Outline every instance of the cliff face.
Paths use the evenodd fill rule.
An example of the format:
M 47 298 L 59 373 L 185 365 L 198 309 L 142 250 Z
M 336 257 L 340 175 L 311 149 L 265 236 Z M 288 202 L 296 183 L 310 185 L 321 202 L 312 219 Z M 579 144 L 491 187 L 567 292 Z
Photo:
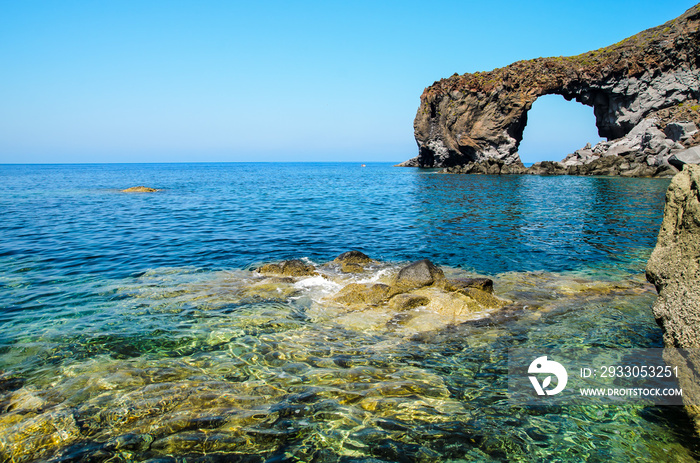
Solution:
M 403 165 L 426 167 L 447 167 L 494 158 L 508 164 L 518 164 L 520 160 L 517 151 L 527 120 L 527 112 L 538 97 L 549 94 L 558 94 L 593 107 L 599 134 L 611 140 L 625 136 L 644 119 L 659 113 L 669 120 L 688 120 L 679 104 L 700 98 L 700 5 L 696 5 L 681 16 L 661 26 L 647 30 L 614 45 L 577 56 L 541 58 L 518 62 L 492 71 L 452 76 L 434 83 L 423 92 L 414 124 L 415 137 L 419 148 L 419 155 Z M 689 118 L 700 124 L 700 117 L 695 107 Z
M 648 262 L 646 271 L 648 280 L 656 286 L 659 296 L 653 308 L 654 316 L 663 330 L 665 346 L 684 350 L 667 349 L 663 356 L 669 364 L 680 367 L 679 380 L 687 410 L 695 422 L 696 428 L 700 432 L 700 393 L 700 166 L 688 165 L 674 177 L 667 192 L 664 216 L 656 246 Z

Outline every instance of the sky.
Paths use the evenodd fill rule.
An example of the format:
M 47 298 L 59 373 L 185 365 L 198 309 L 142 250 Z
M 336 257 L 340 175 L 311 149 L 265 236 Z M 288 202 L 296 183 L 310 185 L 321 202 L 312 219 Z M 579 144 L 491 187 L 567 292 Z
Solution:
M 640 31 L 675 18 L 694 5 L 694 1 L 677 0 L 593 1 L 410 1 L 191 1 L 169 0 L 72 1 L 0 0 L 0 163 L 307 161 L 399 162 L 418 155 L 412 125 L 423 89 L 441 78 L 457 73 L 485 71 L 527 58 L 574 55 L 612 44 Z M 520 152 L 524 162 L 559 159 L 597 138 L 592 109 L 557 96 L 538 99 L 530 112 Z

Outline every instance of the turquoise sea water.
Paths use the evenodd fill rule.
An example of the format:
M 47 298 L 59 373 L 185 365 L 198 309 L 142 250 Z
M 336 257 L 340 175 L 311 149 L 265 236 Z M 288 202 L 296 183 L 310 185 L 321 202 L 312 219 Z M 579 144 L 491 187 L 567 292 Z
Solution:
M 649 406 L 520 408 L 509 406 L 505 395 L 508 347 L 660 347 L 661 334 L 650 313 L 655 293 L 643 278 L 644 265 L 656 241 L 668 180 L 577 177 L 463 176 L 392 167 L 388 164 L 243 164 L 69 165 L 0 165 L 0 461 L 319 461 L 694 461 L 700 453 L 686 418 L 678 408 Z M 372 311 L 340 313 L 326 301 L 350 282 L 382 281 L 408 262 L 428 257 L 452 276 L 486 275 L 494 279 L 496 295 L 521 304 L 513 316 L 481 315 L 470 322 L 423 329 L 397 328 Z M 320 267 L 351 248 L 362 251 L 379 262 L 363 276 L 328 273 L 327 277 L 263 280 L 253 270 L 263 263 L 299 258 Z M 125 194 L 118 190 L 140 184 L 162 189 L 153 194 Z

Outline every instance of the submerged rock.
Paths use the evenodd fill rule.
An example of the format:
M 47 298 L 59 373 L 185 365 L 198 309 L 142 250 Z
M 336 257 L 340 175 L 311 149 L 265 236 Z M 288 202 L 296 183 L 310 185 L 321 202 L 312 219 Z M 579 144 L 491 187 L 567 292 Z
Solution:
M 389 306 L 393 309 L 399 311 L 403 311 L 412 309 L 417 307 L 426 305 L 430 303 L 430 299 L 428 297 L 414 294 L 399 294 L 391 298 L 389 302 Z
M 334 296 L 333 301 L 348 304 L 376 304 L 384 300 L 389 293 L 390 289 L 389 285 L 379 284 L 361 284 L 353 283 L 344 287 L 338 294 Z
M 694 349 L 700 348 L 700 264 L 700 166 L 686 165 L 681 173 L 674 177 L 667 191 L 664 215 L 656 246 L 648 262 L 646 272 L 648 280 L 656 286 L 658 297 L 653 307 L 653 313 L 663 330 L 664 344 L 668 347 Z M 679 382 L 683 390 L 684 403 L 695 404 L 700 403 L 700 384 L 696 379 L 700 374 L 700 357 L 692 350 L 681 356 L 677 351 L 668 351 L 664 354 L 667 361 L 680 368 Z M 700 433 L 700 406 L 688 406 L 688 411 L 693 418 L 697 429 Z
M 136 187 L 132 187 L 122 190 L 121 191 L 121 192 L 130 193 L 148 193 L 161 191 L 158 189 L 152 188 L 144 186 L 134 186 Z

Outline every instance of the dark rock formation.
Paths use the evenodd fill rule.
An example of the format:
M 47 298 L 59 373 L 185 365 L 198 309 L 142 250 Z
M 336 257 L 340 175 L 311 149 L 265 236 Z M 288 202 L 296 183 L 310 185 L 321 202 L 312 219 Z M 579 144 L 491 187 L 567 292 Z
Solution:
M 679 382 L 683 390 L 684 402 L 690 404 L 700 403 L 700 346 L 700 166 L 688 165 L 672 181 L 667 192 L 664 216 L 656 246 L 648 262 L 646 272 L 648 280 L 655 285 L 659 295 L 652 311 L 664 333 L 664 343 L 667 347 L 692 349 L 688 351 L 668 350 L 663 354 L 666 361 L 680 368 Z M 700 432 L 700 407 L 696 406 L 686 407 L 695 421 L 696 427 Z
M 425 258 L 424 260 L 414 262 L 402 268 L 399 272 L 395 280 L 394 285 L 404 291 L 409 289 L 418 288 L 432 284 L 438 280 L 444 279 L 444 275 L 443 271 Z
M 527 113 L 536 99 L 542 95 L 555 94 L 593 107 L 599 134 L 610 142 L 625 136 L 646 119 L 652 118 L 660 127 L 663 146 L 648 147 L 667 156 L 673 145 L 676 127 L 667 125 L 678 122 L 691 122 L 700 126 L 700 114 L 696 103 L 700 95 L 700 5 L 696 5 L 680 17 L 665 24 L 645 31 L 611 46 L 572 57 L 553 57 L 522 61 L 488 72 L 458 75 L 436 82 L 424 91 L 414 124 L 415 137 L 419 148 L 419 156 L 401 165 L 425 167 L 450 167 L 491 159 L 501 160 L 506 165 L 519 164 L 518 148 L 527 120 Z M 613 146 L 601 147 L 601 153 L 614 154 Z M 683 146 L 688 147 L 698 140 L 691 136 Z

